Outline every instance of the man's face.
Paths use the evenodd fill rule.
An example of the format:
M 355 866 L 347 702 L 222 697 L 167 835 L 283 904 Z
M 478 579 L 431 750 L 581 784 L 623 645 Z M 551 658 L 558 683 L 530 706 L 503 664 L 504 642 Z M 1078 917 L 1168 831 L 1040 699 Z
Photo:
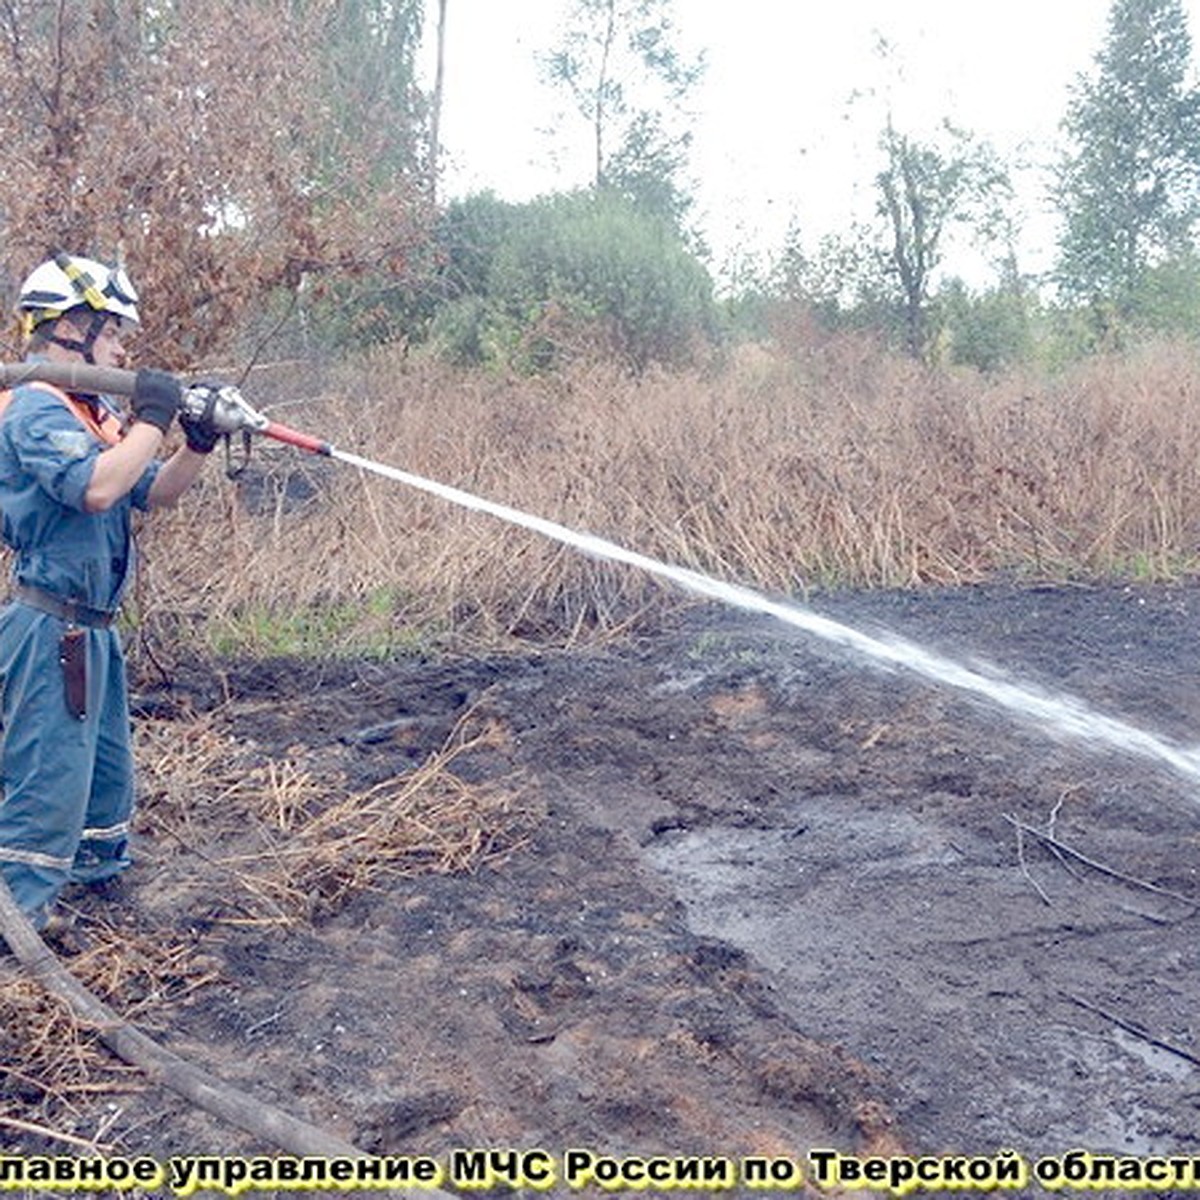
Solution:
M 93 355 L 96 365 L 104 367 L 122 367 L 126 360 L 126 351 L 123 338 L 122 321 L 117 317 L 108 317 L 97 336 L 93 349 Z

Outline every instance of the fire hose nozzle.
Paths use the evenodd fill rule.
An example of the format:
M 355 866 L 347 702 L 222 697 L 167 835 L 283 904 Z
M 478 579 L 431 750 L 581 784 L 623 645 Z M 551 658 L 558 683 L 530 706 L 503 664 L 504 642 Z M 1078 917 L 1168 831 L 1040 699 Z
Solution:
M 263 432 L 269 424 L 268 418 L 250 405 L 235 386 L 229 385 L 196 384 L 184 389 L 179 412 L 195 419 L 206 421 L 216 433 L 224 435 L 242 431 L 251 432 Z

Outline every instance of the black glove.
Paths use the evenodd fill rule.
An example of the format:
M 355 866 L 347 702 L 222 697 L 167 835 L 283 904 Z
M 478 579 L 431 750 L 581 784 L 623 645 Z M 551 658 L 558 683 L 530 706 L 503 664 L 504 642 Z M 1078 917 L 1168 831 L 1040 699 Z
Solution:
M 183 407 L 179 415 L 179 423 L 184 432 L 188 449 L 203 456 L 211 453 L 223 432 L 214 426 L 213 418 L 218 396 L 218 387 L 209 384 L 200 383 L 189 386 Z
M 173 375 L 163 371 L 144 368 L 137 371 L 131 399 L 132 412 L 137 419 L 155 426 L 164 433 L 168 430 L 181 402 L 182 392 L 179 382 Z

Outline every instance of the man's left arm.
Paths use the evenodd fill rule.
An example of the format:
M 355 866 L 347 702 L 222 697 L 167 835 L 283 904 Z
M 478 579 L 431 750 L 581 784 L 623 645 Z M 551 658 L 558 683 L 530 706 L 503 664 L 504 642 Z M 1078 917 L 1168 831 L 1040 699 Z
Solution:
M 172 507 L 198 477 L 203 467 L 206 455 L 188 448 L 185 444 L 159 466 L 147 495 L 147 508 Z

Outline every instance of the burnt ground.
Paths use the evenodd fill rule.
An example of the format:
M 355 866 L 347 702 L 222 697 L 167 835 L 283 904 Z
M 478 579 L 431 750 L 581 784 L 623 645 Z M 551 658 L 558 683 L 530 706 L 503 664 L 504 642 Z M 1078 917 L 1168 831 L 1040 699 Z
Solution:
M 211 981 L 150 1019 L 149 1033 L 230 1082 L 379 1153 L 447 1155 L 453 1147 L 592 1148 L 601 1154 L 805 1155 L 808 1149 L 986 1155 L 1008 1146 L 1031 1158 L 1070 1151 L 1200 1154 L 1200 781 L 1152 756 L 1073 736 L 904 669 L 889 669 L 768 618 L 700 605 L 675 614 L 662 629 L 602 648 L 485 659 L 323 666 L 273 662 L 176 685 L 192 705 L 269 756 L 304 754 L 359 781 L 388 778 L 439 747 L 465 713 L 500 732 L 454 765 L 466 781 L 513 788 L 530 815 L 508 851 L 470 871 L 397 877 L 288 926 L 230 915 L 227 882 L 211 856 L 184 853 L 157 834 L 151 799 L 142 817 L 142 860 L 122 898 L 78 900 L 81 923 L 103 918 L 195 945 L 214 967 Z M 887 629 L 1021 684 L 1066 693 L 1174 744 L 1200 743 L 1200 588 L 987 587 L 818 597 L 812 606 L 859 629 Z M 106 1100 L 105 1146 L 119 1154 L 256 1153 L 271 1150 L 155 1087 Z M 25 1154 L 45 1145 L 5 1134 L 6 1145 Z M 95 1131 L 94 1114 L 81 1110 L 75 1133 Z

